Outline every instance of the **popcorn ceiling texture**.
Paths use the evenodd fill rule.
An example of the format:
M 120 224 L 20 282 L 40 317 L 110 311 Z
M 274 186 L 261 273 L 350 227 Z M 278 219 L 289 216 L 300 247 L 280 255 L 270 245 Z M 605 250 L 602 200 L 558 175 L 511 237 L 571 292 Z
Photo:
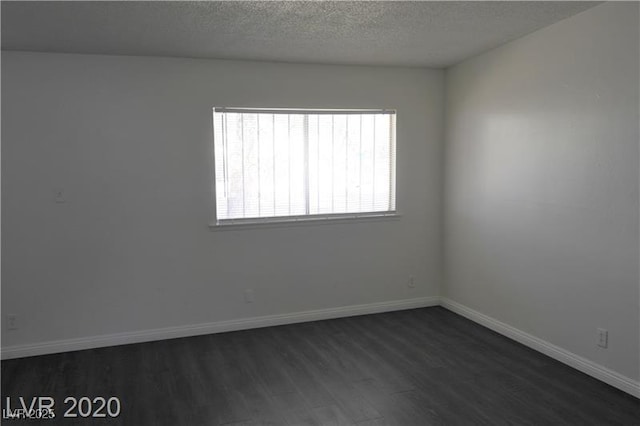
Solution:
M 216 2 L 83 2 L 2 2 L 2 49 L 53 52 L 257 60 L 313 63 L 445 67 L 573 15 L 599 3 L 597 2 L 349 2 L 252 2 L 248 1 Z

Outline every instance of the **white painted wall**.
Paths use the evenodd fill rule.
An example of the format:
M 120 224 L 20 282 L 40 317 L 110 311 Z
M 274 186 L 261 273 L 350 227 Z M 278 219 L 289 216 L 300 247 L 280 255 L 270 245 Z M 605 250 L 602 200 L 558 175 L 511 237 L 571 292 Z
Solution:
M 637 3 L 610 3 L 601 5 L 460 64 L 447 71 L 445 214 L 446 297 L 590 360 L 635 380 L 639 379 L 639 198 L 639 40 Z M 599 326 L 609 330 L 609 349 L 596 347 L 596 330 Z
M 42 342 L 205 323 L 242 318 L 437 295 L 440 287 L 441 172 L 443 72 L 419 69 L 324 66 L 200 60 L 2 52 L 2 313 L 18 314 L 19 330 L 1 333 L 3 349 Z M 398 220 L 213 232 L 207 228 L 212 216 L 211 107 L 220 106 L 354 108 L 397 108 Z M 244 304 L 243 289 L 254 288 L 256 303 Z M 68 202 L 54 204 L 54 189 L 63 188 Z M 416 275 L 416 289 L 407 288 L 408 274 Z

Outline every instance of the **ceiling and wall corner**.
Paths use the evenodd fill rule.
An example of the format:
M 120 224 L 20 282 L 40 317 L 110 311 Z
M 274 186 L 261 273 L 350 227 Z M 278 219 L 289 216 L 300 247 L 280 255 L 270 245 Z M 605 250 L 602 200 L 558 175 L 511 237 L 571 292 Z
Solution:
M 443 68 L 578 13 L 599 3 L 576 1 L 554 2 L 519 1 L 510 2 L 342 1 L 295 2 L 251 1 L 100 2 L 82 1 L 60 2 L 22 2 L 2 1 L 2 49 L 46 52 L 255 60 L 306 63 L 405 66 Z

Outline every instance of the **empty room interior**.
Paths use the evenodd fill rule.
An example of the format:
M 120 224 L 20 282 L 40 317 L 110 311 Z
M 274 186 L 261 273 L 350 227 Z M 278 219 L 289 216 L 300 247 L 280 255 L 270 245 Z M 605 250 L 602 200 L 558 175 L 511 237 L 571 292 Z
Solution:
M 2 424 L 225 425 L 640 425 L 640 2 L 219 1 L 116 2 L 68 1 L 1 1 L 1 376 Z

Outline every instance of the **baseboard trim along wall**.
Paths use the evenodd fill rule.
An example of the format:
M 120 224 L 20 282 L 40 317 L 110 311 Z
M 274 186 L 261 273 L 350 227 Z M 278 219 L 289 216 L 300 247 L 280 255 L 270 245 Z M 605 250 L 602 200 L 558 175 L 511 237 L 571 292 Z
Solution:
M 449 310 L 555 359 L 640 399 L 640 383 L 566 350 L 447 298 L 434 296 L 331 308 L 247 318 L 167 328 L 113 334 L 82 338 L 52 341 L 35 344 L 4 347 L 1 352 L 1 359 L 9 359 L 112 346 L 232 331 L 320 320 L 409 309 L 440 305 Z
M 348 306 L 272 315 L 174 327 L 164 328 L 63 340 L 50 341 L 41 343 L 3 347 L 1 351 L 1 359 L 9 359 L 112 346 L 216 333 L 296 323 L 384 312 L 432 306 L 438 306 L 441 298 L 434 296 Z
M 463 305 L 447 298 L 441 298 L 441 305 L 447 309 L 471 320 L 494 331 L 559 361 L 636 397 L 640 399 L 640 382 L 634 380 L 609 369 L 541 339 Z

